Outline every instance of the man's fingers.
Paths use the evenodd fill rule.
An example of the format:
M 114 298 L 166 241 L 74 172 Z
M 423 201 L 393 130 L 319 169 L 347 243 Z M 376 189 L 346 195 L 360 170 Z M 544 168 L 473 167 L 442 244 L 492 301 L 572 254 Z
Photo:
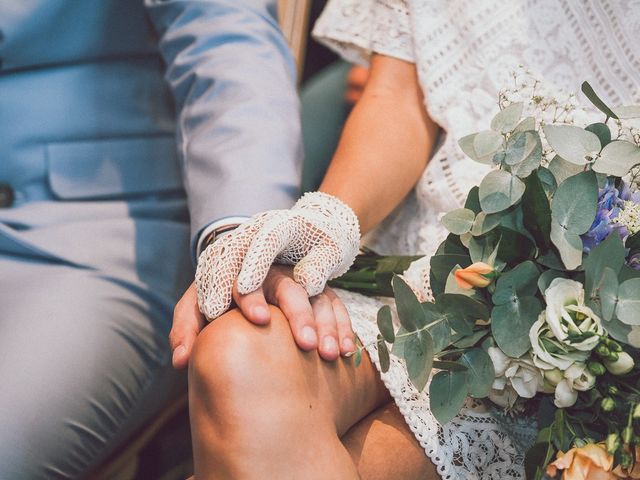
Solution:
M 355 351 L 354 334 L 348 312 L 341 300 L 330 288 L 326 288 L 324 292 L 325 294 L 331 301 L 336 321 L 340 350 L 340 354 L 345 355 L 354 351 Z
M 203 328 L 206 322 L 198 307 L 195 283 L 192 283 L 174 309 L 173 324 L 169 336 L 170 345 L 172 350 L 172 363 L 175 369 L 179 369 L 184 368 L 188 363 L 195 339 L 197 335 Z
M 270 322 L 270 310 L 267 304 L 262 287 L 250 293 L 243 295 L 238 292 L 237 285 L 234 285 L 233 293 L 233 297 L 237 305 L 245 317 L 253 323 L 259 325 L 264 325 Z
M 289 321 L 292 332 L 297 345 L 302 349 L 306 351 L 312 350 L 318 348 L 318 338 L 315 326 L 314 315 L 308 296 L 305 290 L 286 274 L 276 274 L 269 277 L 269 285 L 265 285 L 266 298 L 268 302 L 279 307 Z
M 331 301 L 326 295 L 320 294 L 310 299 L 314 316 L 315 318 L 319 342 L 318 350 L 321 357 L 326 360 L 331 361 L 335 360 L 339 357 L 340 353 L 336 320 Z

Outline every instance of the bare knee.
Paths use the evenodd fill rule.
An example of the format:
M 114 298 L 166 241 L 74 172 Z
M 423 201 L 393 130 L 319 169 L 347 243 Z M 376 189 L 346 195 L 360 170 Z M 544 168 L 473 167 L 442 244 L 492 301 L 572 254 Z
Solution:
M 263 402 L 267 396 L 275 395 L 289 386 L 290 377 L 286 375 L 287 366 L 297 353 L 287 322 L 280 310 L 272 306 L 272 319 L 269 325 L 257 326 L 251 323 L 237 310 L 231 311 L 214 321 L 203 330 L 197 338 L 191 358 L 189 368 L 190 389 L 193 395 L 197 395 L 219 408 L 223 408 L 225 403 L 236 405 L 246 405 L 254 398 L 260 397 Z

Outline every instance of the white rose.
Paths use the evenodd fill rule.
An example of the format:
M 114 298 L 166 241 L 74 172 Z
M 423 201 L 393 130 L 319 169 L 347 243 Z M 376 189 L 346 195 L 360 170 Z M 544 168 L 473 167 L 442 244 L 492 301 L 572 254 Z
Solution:
M 564 371 L 576 362 L 583 362 L 588 358 L 589 352 L 580 351 L 572 348 L 558 340 L 553 333 L 546 319 L 545 312 L 542 312 L 537 320 L 532 326 L 529 333 L 530 341 L 532 346 L 533 360 L 535 365 L 544 370 L 552 370 L 555 368 Z
M 499 405 L 504 406 L 505 401 L 511 407 L 518 396 L 524 398 L 532 398 L 543 386 L 543 377 L 540 369 L 535 366 L 530 355 L 526 354 L 519 358 L 512 358 L 507 356 L 498 347 L 490 347 L 488 351 L 494 366 L 496 377 L 492 385 L 493 391 L 489 398 L 493 400 Z M 512 391 L 518 395 L 513 396 Z
M 584 291 L 582 283 L 562 278 L 555 278 L 545 292 L 546 307 L 545 314 L 546 321 L 557 340 L 577 350 L 588 352 L 595 348 L 604 332 L 601 322 L 591 309 L 584 304 Z

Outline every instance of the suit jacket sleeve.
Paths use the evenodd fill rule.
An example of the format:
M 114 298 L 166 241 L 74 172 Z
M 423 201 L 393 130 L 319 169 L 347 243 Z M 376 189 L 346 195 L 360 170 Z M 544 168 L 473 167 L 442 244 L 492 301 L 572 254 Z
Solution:
M 144 0 L 151 19 L 160 37 L 160 51 L 166 63 L 166 78 L 173 92 L 177 113 L 177 136 L 179 153 L 183 162 L 183 178 L 188 197 L 191 220 L 192 247 L 196 243 L 199 233 L 211 222 L 230 216 L 249 216 L 266 209 L 289 207 L 299 193 L 301 162 L 301 142 L 299 105 L 295 84 L 295 66 L 289 49 L 276 22 L 276 0 Z

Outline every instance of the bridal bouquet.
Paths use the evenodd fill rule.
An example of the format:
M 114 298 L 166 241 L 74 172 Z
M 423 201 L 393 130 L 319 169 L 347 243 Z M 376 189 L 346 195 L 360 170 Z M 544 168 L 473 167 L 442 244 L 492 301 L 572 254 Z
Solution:
M 621 120 L 640 117 L 640 106 L 609 108 L 585 81 L 583 92 L 603 114 L 604 122 L 581 126 L 542 121 L 533 116 L 523 118 L 524 104 L 503 102 L 489 129 L 460 139 L 461 149 L 473 160 L 494 167 L 469 194 L 464 207 L 445 214 L 441 221 L 450 233 L 430 261 L 430 284 L 434 300 L 421 303 L 411 287 L 398 274 L 391 279 L 400 328 L 394 329 L 391 308 L 385 305 L 378 313 L 378 354 L 383 371 L 389 368 L 389 350 L 404 360 L 412 383 L 421 391 L 428 384 L 432 412 L 440 423 L 447 423 L 462 409 L 467 397 L 486 399 L 512 415 L 525 414 L 536 416 L 540 429 L 536 444 L 526 453 L 527 478 L 565 474 L 565 478 L 591 478 L 586 472 L 601 472 L 603 478 L 640 478 L 640 193 L 636 176 L 640 162 L 640 136 L 632 128 L 625 132 Z M 361 258 L 352 272 L 338 281 L 338 285 L 366 292 L 383 286 L 399 265 L 407 266 L 400 257 L 376 257 L 370 254 Z M 586 476 L 571 477 L 579 471 Z

